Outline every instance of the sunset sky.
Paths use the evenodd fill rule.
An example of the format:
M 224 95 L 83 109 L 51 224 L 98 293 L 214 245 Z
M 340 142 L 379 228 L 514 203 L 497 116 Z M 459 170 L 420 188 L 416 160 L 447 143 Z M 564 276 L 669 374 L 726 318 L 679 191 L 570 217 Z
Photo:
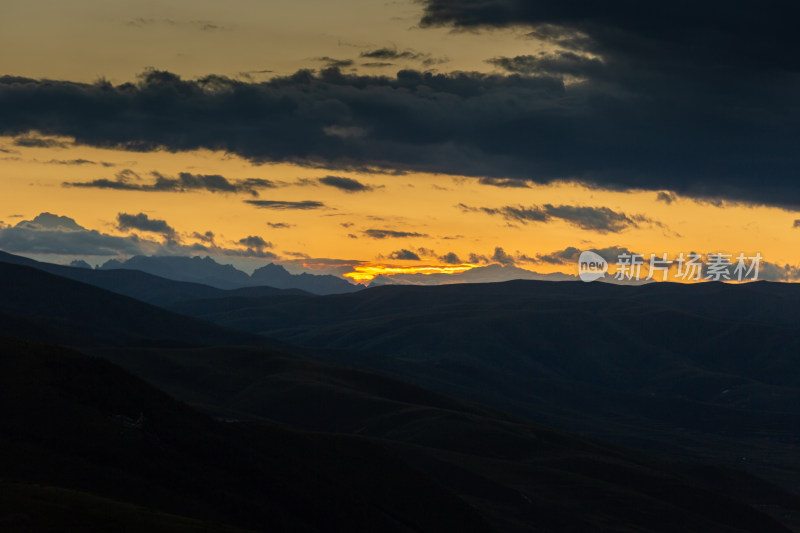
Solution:
M 797 185 L 800 63 L 788 17 L 759 3 L 759 10 L 719 5 L 613 3 L 507 0 L 339 1 L 83 1 L 3 0 L 0 11 L 0 129 L 0 249 L 57 263 L 83 259 L 93 265 L 134 255 L 208 255 L 248 270 L 275 260 L 293 270 L 333 273 L 366 282 L 376 273 L 459 272 L 495 263 L 537 272 L 577 274 L 576 250 L 597 250 L 612 259 L 619 252 L 676 256 L 682 252 L 762 255 L 764 278 L 795 281 L 800 263 L 800 189 Z

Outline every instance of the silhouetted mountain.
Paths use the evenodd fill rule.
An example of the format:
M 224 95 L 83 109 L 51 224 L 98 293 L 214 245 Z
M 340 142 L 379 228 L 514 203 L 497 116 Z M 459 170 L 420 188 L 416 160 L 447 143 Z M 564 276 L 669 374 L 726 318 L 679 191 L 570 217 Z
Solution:
M 378 276 L 370 282 L 369 287 L 376 287 L 386 285 L 431 285 L 473 283 L 490 283 L 517 280 L 562 281 L 576 281 L 576 276 L 560 273 L 543 274 L 530 271 L 510 265 L 503 265 L 495 264 L 482 267 L 478 267 L 456 274 L 397 274 L 390 276 Z
M 208 348 L 194 349 L 104 350 L 104 356 L 182 399 L 224 418 L 269 421 L 292 427 L 376 438 L 478 508 L 500 531 L 591 531 L 603 529 L 601 524 L 614 524 L 612 530 L 673 531 L 697 528 L 707 531 L 758 531 L 758 527 L 768 527 L 734 502 L 773 510 L 785 517 L 800 511 L 800 498 L 757 479 L 729 469 L 664 461 L 546 429 L 477 405 L 465 403 L 384 377 L 283 354 L 251 348 Z
M 493 529 L 463 501 L 389 450 L 362 438 L 301 433 L 258 424 L 220 422 L 195 412 L 107 362 L 58 348 L 0 338 L 0 524 L 4 531 L 218 531 L 223 523 L 254 531 L 440 532 L 445 531 L 489 532 Z M 753 513 L 752 519 L 768 522 Z
M 85 261 L 81 260 L 75 260 L 70 263 L 71 267 L 87 269 L 91 269 L 92 267 L 90 264 Z
M 786 517 L 800 508 L 797 497 L 753 477 L 727 469 L 661 460 L 549 430 L 499 412 L 440 395 L 385 377 L 299 357 L 286 349 L 214 346 L 222 339 L 239 344 L 254 339 L 181 317 L 133 300 L 20 265 L 0 265 L 4 285 L 0 299 L 4 329 L 35 338 L 54 330 L 71 332 L 70 342 L 129 369 L 172 394 L 229 421 L 214 422 L 146 386 L 107 363 L 59 349 L 0 339 L 0 475 L 14 499 L 37 511 L 29 517 L 35 531 L 46 520 L 95 521 L 83 507 L 40 511 L 57 487 L 80 490 L 67 499 L 87 502 L 120 523 L 118 512 L 142 520 L 125 502 L 196 520 L 224 522 L 246 528 L 300 531 L 598 531 L 788 531 L 752 506 Z M 353 437 L 289 432 L 263 424 L 268 421 L 291 427 L 357 435 Z M 18 483 L 46 485 L 27 493 Z M 309 296 L 290 296 L 286 303 L 291 307 Z M 188 338 L 200 339 L 192 344 L 176 344 Z
M 352 294 L 281 301 L 253 298 L 237 302 L 208 300 L 178 304 L 173 309 L 235 328 L 261 333 L 301 346 L 324 348 L 316 357 L 397 376 L 428 388 L 495 407 L 537 422 L 675 456 L 701 458 L 745 468 L 800 491 L 800 467 L 795 459 L 800 439 L 800 339 L 800 287 L 759 282 L 742 285 L 712 284 L 682 285 L 657 283 L 637 287 L 606 284 L 524 282 L 428 287 L 379 287 Z
M 174 281 L 136 270 L 119 269 L 99 270 L 40 262 L 27 258 L 6 253 L 0 251 L 0 263 L 18 264 L 32 267 L 53 274 L 85 283 L 156 305 L 164 305 L 186 300 L 200 298 L 217 298 L 241 296 L 273 296 L 277 297 L 289 295 L 294 296 L 308 294 L 298 289 L 281 290 L 270 287 L 248 287 L 244 289 L 225 290 L 197 283 Z
M 343 279 L 330 275 L 315 275 L 304 273 L 297 275 L 290 274 L 284 267 L 272 263 L 256 270 L 250 276 L 230 265 L 221 265 L 209 257 L 200 257 L 136 256 L 122 262 L 113 259 L 98 267 L 103 270 L 120 269 L 129 269 L 145 272 L 168 279 L 198 283 L 222 289 L 232 289 L 256 286 L 267 286 L 284 289 L 298 289 L 317 294 L 338 294 L 359 291 L 362 287 L 354 285 Z
M 221 265 L 209 257 L 181 257 L 135 256 L 122 262 L 112 259 L 97 268 L 105 270 L 122 268 L 132 270 L 137 270 L 168 279 L 198 283 L 224 289 L 238 288 L 249 285 L 250 277 L 245 273 L 230 265 Z
M 333 275 L 314 275 L 307 273 L 296 275 L 290 274 L 284 267 L 272 263 L 254 271 L 251 276 L 250 284 L 263 285 L 285 289 L 295 288 L 319 295 L 348 293 L 357 291 L 361 288 Z
M 0 263 L 0 305 L 0 333 L 46 342 L 68 345 L 141 345 L 156 342 L 195 346 L 199 345 L 242 344 L 271 345 L 269 340 L 259 336 L 231 330 L 167 311 L 151 305 L 89 285 L 51 274 L 28 266 Z

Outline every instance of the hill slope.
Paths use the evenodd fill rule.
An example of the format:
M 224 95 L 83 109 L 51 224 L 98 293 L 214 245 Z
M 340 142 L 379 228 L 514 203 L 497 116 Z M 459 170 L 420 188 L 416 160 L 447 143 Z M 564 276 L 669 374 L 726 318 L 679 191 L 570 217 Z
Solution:
M 796 451 L 800 443 L 800 286 L 759 283 L 742 285 L 706 284 L 695 285 L 655 284 L 638 287 L 581 283 L 512 282 L 495 284 L 430 287 L 380 287 L 353 294 L 274 302 L 267 298 L 207 300 L 177 304 L 173 309 L 229 326 L 267 335 L 295 344 L 320 349 L 316 357 L 397 376 L 431 389 L 492 406 L 541 423 L 675 456 L 696 457 L 742 466 L 800 490 Z
M 156 342 L 192 345 L 221 344 L 247 344 L 270 345 L 270 341 L 262 337 L 216 326 L 92 286 L 47 273 L 31 267 L 0 262 L 0 278 L 4 280 L 0 285 L 0 332 L 45 342 L 72 345 L 92 344 L 115 345 L 138 345 Z
M 4 340 L 5 367 L 1 369 L 6 444 L 0 477 L 18 482 L 34 482 L 87 492 L 122 502 L 140 502 L 163 512 L 262 530 L 259 520 L 284 520 L 293 531 L 319 527 L 318 517 L 351 530 L 392 530 L 400 525 L 411 530 L 462 531 L 459 520 L 505 532 L 548 530 L 671 531 L 787 531 L 752 505 L 786 519 L 800 508 L 797 497 L 757 479 L 731 470 L 662 460 L 553 431 L 483 407 L 458 401 L 396 380 L 300 357 L 291 353 L 254 346 L 224 347 L 216 343 L 222 330 L 158 310 L 139 302 L 28 268 L 6 266 L 3 306 L 7 319 L 22 311 L 33 336 L 57 324 L 73 333 L 73 342 L 134 372 L 173 395 L 229 421 L 224 424 L 202 417 L 138 382 L 107 363 L 55 348 Z M 206 327 L 207 343 L 175 343 L 199 334 L 197 327 Z M 291 433 L 275 425 L 328 432 L 328 436 Z M 154 319 L 167 323 L 166 329 L 140 328 Z M 232 509 L 249 519 L 230 522 Z M 376 507 L 362 517 L 360 504 Z M 169 503 L 169 508 L 158 507 L 149 497 Z M 417 495 L 429 499 L 430 507 L 416 501 Z M 349 479 L 347 488 L 336 485 L 340 479 Z
M 396 456 L 363 439 L 299 433 L 262 425 L 222 423 L 195 412 L 107 362 L 62 349 L 0 338 L 0 477 L 6 480 L 73 489 L 206 522 L 226 523 L 254 530 L 295 531 L 430 531 L 491 531 L 487 524 L 462 501 Z M 0 490 L 12 492 L 21 509 L 45 510 L 45 518 L 53 517 L 46 501 L 35 503 L 43 491 L 2 484 Z M 120 505 L 90 497 L 98 515 L 119 516 Z M 4 501 L 0 510 L 23 515 Z M 85 520 L 85 513 L 68 514 L 69 520 Z M 99 527 L 98 518 L 90 520 L 95 531 Z M 155 523 L 170 524 L 162 515 Z M 64 531 L 63 522 L 50 530 Z

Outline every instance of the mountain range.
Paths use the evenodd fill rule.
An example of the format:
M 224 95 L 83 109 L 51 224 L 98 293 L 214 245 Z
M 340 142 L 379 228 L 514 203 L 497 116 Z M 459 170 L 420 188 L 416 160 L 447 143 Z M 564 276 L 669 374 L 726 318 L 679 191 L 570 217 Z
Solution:
M 380 287 L 349 294 L 321 296 L 273 289 L 253 294 L 193 285 L 124 270 L 98 271 L 28 262 L 5 254 L 0 260 L 0 486 L 0 523 L 21 531 L 89 530 L 101 524 L 118 531 L 429 531 L 433 532 L 634 531 L 786 532 L 800 529 L 800 497 L 797 490 L 798 376 L 794 330 L 800 306 L 792 288 L 773 284 L 623 287 L 602 284 L 523 282 L 428 287 Z M 129 293 L 149 294 L 159 305 L 113 290 L 116 283 Z M 96 283 L 70 279 L 46 269 L 87 276 Z
M 800 492 L 797 452 L 800 441 L 800 349 L 800 286 L 763 282 L 734 285 L 715 283 L 688 285 L 658 283 L 635 287 L 598 283 L 517 281 L 504 283 L 452 285 L 433 287 L 379 287 L 348 295 L 273 300 L 268 296 L 259 298 L 202 300 L 173 304 L 170 309 L 225 326 L 275 338 L 291 344 L 319 350 L 318 358 L 396 377 L 430 389 L 494 407 L 535 422 L 672 457 L 696 458 L 748 469 Z
M 126 269 L 139 271 L 155 275 L 166 279 L 203 284 L 222 289 L 232 289 L 259 286 L 266 286 L 283 289 L 298 289 L 317 294 L 332 294 L 354 292 L 362 288 L 336 276 L 330 275 L 316 275 L 307 273 L 291 274 L 283 266 L 271 263 L 257 269 L 250 275 L 230 265 L 218 263 L 209 257 L 157 256 L 135 256 L 123 261 L 112 259 L 99 266 L 100 270 Z
M 434 285 L 472 283 L 490 283 L 517 280 L 562 281 L 577 281 L 577 276 L 560 273 L 541 274 L 510 265 L 493 264 L 480 267 L 475 267 L 460 273 L 448 274 L 441 273 L 427 274 L 395 274 L 390 276 L 378 275 L 370 282 L 369 287 L 376 287 L 384 285 Z

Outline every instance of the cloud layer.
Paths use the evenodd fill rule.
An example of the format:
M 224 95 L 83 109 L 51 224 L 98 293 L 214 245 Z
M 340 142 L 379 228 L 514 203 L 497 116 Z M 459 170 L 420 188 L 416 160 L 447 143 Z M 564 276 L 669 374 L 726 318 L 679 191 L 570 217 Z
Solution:
M 598 207 L 561 205 L 557 206 L 550 204 L 527 206 L 504 206 L 497 208 L 469 206 L 461 203 L 457 207 L 466 212 L 480 212 L 496 216 L 500 216 L 512 223 L 547 222 L 555 219 L 564 221 L 581 229 L 595 231 L 601 233 L 617 233 L 629 228 L 637 228 L 641 224 L 650 224 L 664 227 L 661 223 L 653 220 L 643 215 L 628 215 L 624 213 L 615 211 L 607 207 Z
M 536 39 L 549 40 L 561 49 L 542 57 L 488 58 L 502 73 L 453 72 L 445 75 L 403 69 L 394 77 L 345 74 L 335 68 L 301 72 L 263 82 L 249 82 L 211 75 L 190 82 L 168 72 L 149 70 L 135 84 L 88 84 L 7 76 L 0 78 L 0 134 L 25 135 L 32 131 L 74 137 L 79 144 L 136 150 L 205 148 L 236 153 L 257 162 L 283 161 L 342 170 L 370 168 L 391 171 L 424 171 L 507 180 L 577 180 L 605 188 L 668 191 L 701 198 L 719 198 L 800 208 L 800 189 L 795 184 L 798 165 L 800 75 L 796 39 L 781 32 L 780 14 L 758 9 L 752 28 L 736 17 L 745 15 L 726 5 L 716 21 L 705 7 L 691 14 L 700 21 L 687 24 L 685 17 L 645 15 L 644 8 L 600 10 L 595 4 L 511 1 L 463 2 L 427 1 L 425 24 L 449 24 L 466 27 L 524 25 Z M 739 43 L 733 37 L 736 29 L 745 30 Z
M 267 179 L 255 178 L 240 180 L 230 180 L 223 176 L 216 174 L 195 174 L 187 172 L 181 172 L 175 177 L 166 176 L 158 172 L 150 172 L 155 179 L 151 182 L 142 183 L 141 178 L 137 173 L 129 169 L 124 169 L 116 174 L 113 180 L 103 178 L 81 182 L 63 182 L 64 187 L 90 188 L 153 192 L 176 192 L 205 191 L 215 193 L 247 193 L 253 196 L 258 196 L 258 190 L 277 188 L 280 184 Z
M 179 234 L 167 221 L 151 217 L 145 213 L 118 213 L 116 222 L 117 230 L 130 233 L 124 236 L 112 235 L 83 227 L 70 217 L 46 213 L 42 213 L 31 220 L 23 220 L 13 226 L 0 227 L 0 249 L 13 253 L 28 254 L 53 254 L 66 256 L 127 257 L 138 255 L 180 255 L 193 256 L 201 253 L 221 256 L 252 257 L 272 260 L 279 256 L 269 250 L 274 245 L 259 236 L 251 235 L 238 240 L 233 245 L 239 245 L 244 248 L 221 246 L 215 243 L 214 232 L 194 233 L 188 236 Z M 150 233 L 163 239 L 158 241 L 131 232 Z M 192 244 L 191 240 L 199 241 Z

